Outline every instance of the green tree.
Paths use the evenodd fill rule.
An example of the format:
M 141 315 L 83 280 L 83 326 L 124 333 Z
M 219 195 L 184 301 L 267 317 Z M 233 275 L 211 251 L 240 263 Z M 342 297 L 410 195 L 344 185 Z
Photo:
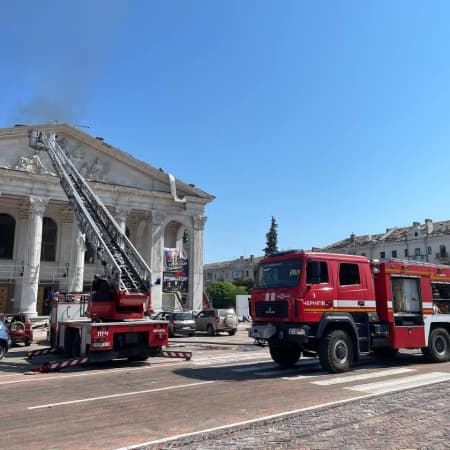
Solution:
M 222 308 L 235 307 L 235 298 L 237 287 L 233 283 L 220 281 L 215 281 L 208 284 L 206 289 L 209 296 L 213 304 L 213 308 Z
M 250 294 L 254 286 L 254 281 L 251 279 L 246 279 L 240 278 L 242 279 L 235 280 L 234 279 L 233 284 L 238 287 L 243 287 L 247 290 L 246 291 L 241 294 Z M 242 293 L 240 291 L 238 294 L 240 294 Z
M 274 217 L 272 215 L 271 221 L 271 225 L 269 230 L 266 235 L 266 246 L 263 251 L 265 256 L 278 252 L 278 234 L 277 230 L 278 226 Z

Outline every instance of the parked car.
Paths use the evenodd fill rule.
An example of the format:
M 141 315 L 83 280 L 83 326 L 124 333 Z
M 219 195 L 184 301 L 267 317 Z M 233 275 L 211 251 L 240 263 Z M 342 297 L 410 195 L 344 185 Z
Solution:
M 4 314 L 2 318 L 8 330 L 8 332 L 13 344 L 20 343 L 24 343 L 27 347 L 32 343 L 33 339 L 33 332 L 31 320 L 27 314 L 19 313 L 14 314 Z
M 8 330 L 4 322 L 0 319 L 0 359 L 1 359 L 5 356 L 8 351 L 9 348 L 12 344 L 11 339 L 9 335 Z
M 183 335 L 194 336 L 196 331 L 195 322 L 191 311 L 162 311 L 153 318 L 156 320 L 165 320 L 169 321 L 168 327 L 169 333 L 169 337 L 172 337 L 176 335 Z
M 196 331 L 206 331 L 208 335 L 212 336 L 219 332 L 227 332 L 231 335 L 235 334 L 237 330 L 238 320 L 235 310 L 231 307 L 226 309 L 205 309 L 200 311 L 195 317 Z

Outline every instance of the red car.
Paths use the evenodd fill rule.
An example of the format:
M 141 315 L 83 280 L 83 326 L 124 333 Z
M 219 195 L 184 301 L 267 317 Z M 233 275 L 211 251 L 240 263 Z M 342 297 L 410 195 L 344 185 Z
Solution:
M 33 339 L 33 333 L 31 320 L 29 319 L 28 315 L 20 313 L 16 313 L 14 314 L 4 314 L 2 318 L 7 328 L 13 344 L 20 343 L 24 343 L 27 347 L 32 343 Z

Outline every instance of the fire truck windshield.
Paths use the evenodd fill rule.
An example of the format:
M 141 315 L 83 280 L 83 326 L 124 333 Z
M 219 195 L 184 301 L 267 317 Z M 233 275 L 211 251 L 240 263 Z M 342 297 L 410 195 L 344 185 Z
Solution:
M 302 264 L 302 260 L 298 258 L 294 259 L 289 259 L 281 261 L 265 263 L 259 265 L 257 271 L 255 281 L 255 288 L 270 288 L 293 287 L 298 285 L 300 279 Z

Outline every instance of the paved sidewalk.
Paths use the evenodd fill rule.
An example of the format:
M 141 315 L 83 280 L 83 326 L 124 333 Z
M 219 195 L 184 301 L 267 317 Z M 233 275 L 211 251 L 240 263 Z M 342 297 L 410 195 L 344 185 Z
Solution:
M 427 449 L 433 450 L 450 449 L 450 381 L 419 388 L 354 401 L 341 405 L 312 410 L 262 423 L 246 425 L 231 429 L 202 434 L 150 446 L 144 446 L 140 449 L 170 449 L 179 448 L 189 450 L 230 449 L 297 449 L 347 449 Z

